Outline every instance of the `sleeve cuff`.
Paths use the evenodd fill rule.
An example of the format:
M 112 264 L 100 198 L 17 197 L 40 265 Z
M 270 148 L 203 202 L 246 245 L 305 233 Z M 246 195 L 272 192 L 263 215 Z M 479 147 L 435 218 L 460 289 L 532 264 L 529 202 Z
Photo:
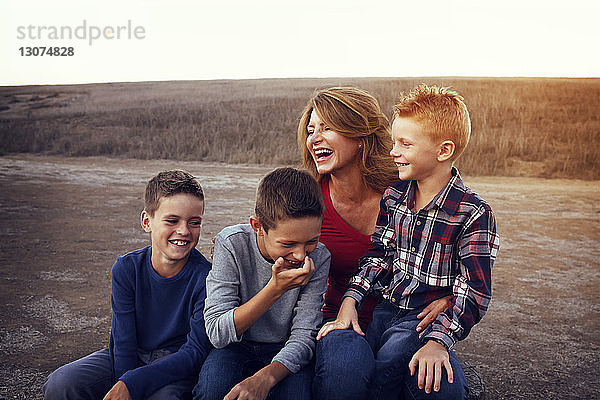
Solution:
M 295 363 L 291 363 L 290 360 L 285 359 L 285 357 L 281 357 L 278 353 L 272 360 L 273 361 L 277 361 L 283 365 L 293 374 L 298 372 L 303 366 L 299 364 Z
M 451 350 L 457 342 L 450 335 L 444 332 L 435 330 L 426 335 L 424 339 L 428 340 L 427 339 L 435 341 L 443 345 L 447 350 Z
M 143 397 L 143 393 L 135 383 L 134 370 L 129 370 L 118 379 L 116 380 L 121 380 L 125 385 L 130 396 L 132 400 L 140 399 Z
M 239 307 L 235 307 L 227 312 L 226 315 L 226 321 L 228 321 L 227 325 L 229 339 L 226 345 L 225 346 L 231 343 L 236 343 L 241 341 L 243 336 L 243 333 L 238 337 L 236 330 L 234 319 L 234 314 L 235 310 Z
M 357 303 L 357 309 L 361 306 L 371 287 L 371 283 L 365 278 L 358 276 L 353 276 L 350 281 L 349 287 L 343 297 L 350 297 L 354 299 Z

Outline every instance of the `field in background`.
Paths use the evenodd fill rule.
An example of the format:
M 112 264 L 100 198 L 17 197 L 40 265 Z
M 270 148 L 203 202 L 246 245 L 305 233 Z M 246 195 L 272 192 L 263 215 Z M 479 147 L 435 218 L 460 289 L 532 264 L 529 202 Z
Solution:
M 482 78 L 418 78 L 396 79 L 371 78 L 353 79 L 282 79 L 260 80 L 126 83 L 56 86 L 0 87 L 0 154 L 27 152 L 74 156 L 106 155 L 132 158 L 213 161 L 264 164 L 297 164 L 299 159 L 295 139 L 298 117 L 314 89 L 338 85 L 355 85 L 375 94 L 388 116 L 399 93 L 422 83 L 453 86 L 463 94 L 471 111 L 473 134 L 469 147 L 457 164 L 463 174 L 600 179 L 600 79 Z

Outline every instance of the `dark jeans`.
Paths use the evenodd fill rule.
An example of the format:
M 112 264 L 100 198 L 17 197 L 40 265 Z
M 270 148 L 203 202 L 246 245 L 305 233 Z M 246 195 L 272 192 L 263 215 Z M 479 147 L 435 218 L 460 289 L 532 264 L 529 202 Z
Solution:
M 59 368 L 49 375 L 47 382 L 43 386 L 44 399 L 49 400 L 81 400 L 88 399 L 93 400 L 102 399 L 116 382 L 113 378 L 113 370 L 108 349 L 105 348 Z M 153 393 L 147 400 L 172 399 L 190 399 L 193 386 L 195 382 L 191 379 L 184 379 L 165 386 Z M 140 366 L 152 363 L 170 354 L 169 350 L 159 350 L 152 352 L 138 352 Z
M 194 399 L 199 400 L 221 400 L 237 384 L 272 362 L 273 357 L 282 349 L 283 343 L 265 343 L 244 341 L 237 343 L 232 343 L 224 348 L 211 350 L 204 363 L 196 386 L 193 391 Z M 299 371 L 287 377 L 272 388 L 267 399 L 292 400 L 305 400 L 311 398 L 311 389 L 313 365 L 309 364 Z
M 313 390 L 315 399 L 391 399 L 395 400 L 432 399 L 464 399 L 466 395 L 466 380 L 461 366 L 453 351 L 448 352 L 454 376 L 454 384 L 448 384 L 447 375 L 444 368 L 439 392 L 432 391 L 428 394 L 417 386 L 417 374 L 411 377 L 408 365 L 413 355 L 423 344 L 415 329 L 420 320 L 415 317 L 421 310 L 406 311 L 399 309 L 385 300 L 374 309 L 373 320 L 369 326 L 365 338 L 350 330 L 337 330 L 331 332 L 317 342 L 315 374 Z

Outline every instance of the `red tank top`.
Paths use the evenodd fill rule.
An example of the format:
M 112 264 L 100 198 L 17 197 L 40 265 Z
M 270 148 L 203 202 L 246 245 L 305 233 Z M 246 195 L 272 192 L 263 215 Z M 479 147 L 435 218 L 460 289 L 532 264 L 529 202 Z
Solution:
M 327 178 L 323 178 L 320 182 L 325 208 L 320 240 L 331 253 L 331 264 L 329 273 L 328 284 L 323 309 L 324 319 L 336 317 L 343 297 L 348 287 L 349 280 L 355 273 L 358 267 L 358 261 L 366 252 L 370 244 L 370 235 L 365 235 L 357 231 L 345 222 L 335 210 L 331 200 Z M 359 313 L 359 322 L 364 332 L 372 318 L 372 312 L 379 299 L 373 295 L 368 295 Z

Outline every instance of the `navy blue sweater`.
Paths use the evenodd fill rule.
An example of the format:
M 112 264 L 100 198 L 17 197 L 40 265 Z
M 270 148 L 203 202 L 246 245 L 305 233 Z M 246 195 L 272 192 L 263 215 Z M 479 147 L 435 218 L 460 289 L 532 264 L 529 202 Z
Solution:
M 206 294 L 205 285 L 206 276 L 212 265 L 197 250 L 193 248 L 187 263 L 177 275 L 169 278 L 161 278 L 151 266 L 151 245 L 119 257 L 111 269 L 111 302 L 113 314 L 109 349 L 114 370 L 114 378 L 125 383 L 133 400 L 145 398 L 167 384 L 198 374 L 204 360 L 211 348 L 210 343 L 205 332 L 203 312 Z M 146 352 L 161 349 L 167 349 L 174 353 L 156 362 L 140 367 L 138 363 L 138 349 Z

